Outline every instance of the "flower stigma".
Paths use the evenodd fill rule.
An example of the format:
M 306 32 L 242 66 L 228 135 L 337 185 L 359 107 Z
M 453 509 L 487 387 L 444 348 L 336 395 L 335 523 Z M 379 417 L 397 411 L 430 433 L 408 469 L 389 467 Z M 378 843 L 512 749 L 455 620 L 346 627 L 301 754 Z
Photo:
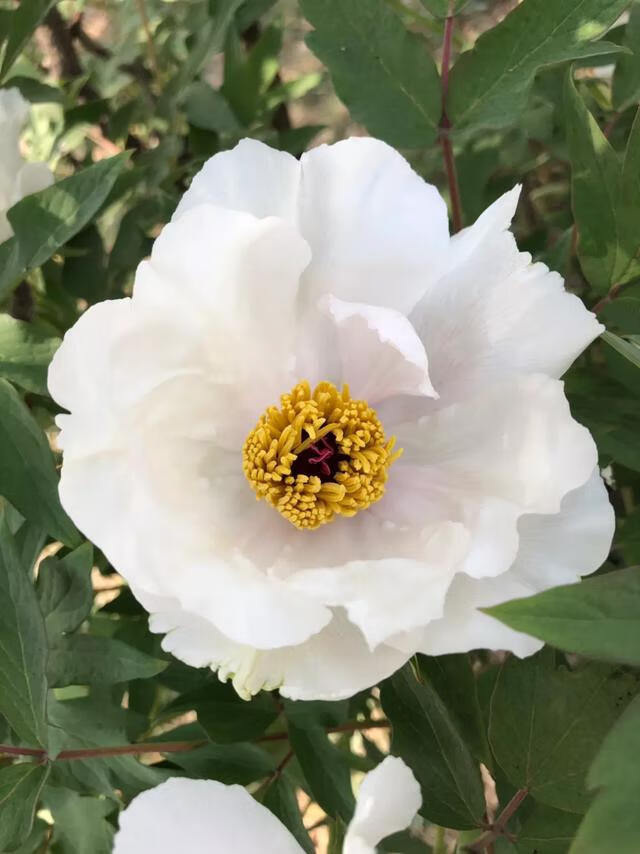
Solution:
M 333 520 L 337 515 L 353 516 L 380 499 L 384 493 L 390 465 L 401 455 L 402 450 L 394 451 L 395 437 L 387 440 L 377 414 L 365 401 L 352 399 L 347 384 L 340 390 L 330 382 L 320 382 L 313 391 L 307 381 L 301 381 L 287 394 L 281 395 L 281 405 L 268 407 L 246 439 L 243 449 L 243 471 L 259 501 L 264 499 L 300 530 L 311 530 Z

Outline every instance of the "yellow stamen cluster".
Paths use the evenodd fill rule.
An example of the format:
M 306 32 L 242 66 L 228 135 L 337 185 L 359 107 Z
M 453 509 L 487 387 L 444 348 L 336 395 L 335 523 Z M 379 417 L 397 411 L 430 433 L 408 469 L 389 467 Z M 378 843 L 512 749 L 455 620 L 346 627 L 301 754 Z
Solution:
M 383 428 L 374 410 L 364 401 L 351 399 L 347 385 L 340 391 L 330 382 L 322 382 L 312 391 L 308 382 L 304 381 L 297 384 L 290 393 L 281 396 L 281 407 L 269 407 L 246 439 L 243 449 L 243 470 L 258 499 L 266 500 L 299 529 L 314 529 L 332 520 L 336 515 L 351 516 L 380 499 L 384 493 L 388 469 L 402 451 L 393 453 L 395 438 L 386 441 Z M 302 473 L 294 474 L 295 462 L 302 453 L 322 440 L 331 433 L 338 456 L 334 455 L 335 472 L 331 480 Z

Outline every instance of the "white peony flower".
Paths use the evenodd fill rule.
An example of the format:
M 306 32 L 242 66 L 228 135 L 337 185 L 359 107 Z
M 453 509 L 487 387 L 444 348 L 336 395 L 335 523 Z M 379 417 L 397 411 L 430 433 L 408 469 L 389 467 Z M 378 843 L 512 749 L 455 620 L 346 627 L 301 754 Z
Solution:
M 12 236 L 12 230 L 6 216 L 6 211 L 25 196 L 43 189 L 53 183 L 53 175 L 44 163 L 28 163 L 23 161 L 19 148 L 19 140 L 22 128 L 29 114 L 29 105 L 16 88 L 0 89 L 0 243 Z
M 216 781 L 172 778 L 155 788 L 138 795 L 120 815 L 119 830 L 115 838 L 114 854 L 174 854 L 178 851 L 244 854 L 300 854 L 303 850 L 291 834 L 270 811 L 259 803 L 243 788 L 237 785 L 228 786 Z M 363 779 L 358 796 L 354 815 L 345 837 L 342 854 L 375 854 L 376 845 L 386 837 L 409 826 L 421 805 L 420 788 L 411 771 L 401 759 L 389 756 Z
M 71 414 L 59 416 L 64 460 L 60 490 L 63 507 L 130 583 L 167 650 L 190 665 L 216 668 L 246 697 L 266 686 L 294 699 L 347 697 L 389 675 L 418 650 L 435 655 L 479 648 L 504 648 L 526 656 L 541 646 L 475 609 L 576 580 L 597 568 L 608 554 L 614 523 L 589 432 L 572 419 L 559 377 L 604 327 L 563 286 L 563 279 L 518 250 L 509 229 L 520 189 L 499 198 L 470 228 L 450 238 L 445 204 L 435 188 L 421 180 L 398 153 L 374 139 L 353 139 L 310 151 L 299 160 L 250 140 L 212 158 L 199 173 L 136 275 L 133 297 L 91 307 L 68 333 L 50 368 L 51 395 Z

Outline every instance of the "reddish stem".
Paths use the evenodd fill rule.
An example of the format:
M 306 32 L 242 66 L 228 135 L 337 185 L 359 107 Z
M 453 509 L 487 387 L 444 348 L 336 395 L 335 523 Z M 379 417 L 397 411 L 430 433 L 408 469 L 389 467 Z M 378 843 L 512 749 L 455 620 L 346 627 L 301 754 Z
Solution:
M 489 851 L 494 842 L 502 836 L 507 836 L 506 828 L 509 821 L 527 797 L 529 793 L 527 789 L 519 789 L 508 803 L 495 821 L 490 827 L 488 831 L 473 843 L 469 845 L 464 849 L 468 852 L 482 852 Z
M 450 135 L 451 123 L 447 114 L 447 101 L 449 89 L 449 77 L 451 61 L 452 41 L 455 19 L 452 11 L 453 5 L 450 1 L 449 14 L 445 21 L 442 56 L 441 86 L 442 92 L 442 112 L 439 138 L 442 149 L 452 211 L 452 221 L 454 233 L 462 229 L 463 223 L 462 207 L 454 155 Z
M 81 759 L 154 753 L 162 754 L 191 751 L 208 743 L 206 740 L 162 742 L 152 742 L 94 748 L 62 750 L 54 759 L 64 761 Z M 386 720 L 377 720 L 373 721 L 356 721 L 326 729 L 328 733 L 354 732 L 377 728 L 390 727 L 390 722 Z M 0 744 L 0 755 L 21 756 L 29 756 L 47 760 L 47 751 L 41 748 L 18 747 Z M 255 740 L 258 742 L 267 742 L 287 740 L 289 736 L 286 731 L 267 734 Z

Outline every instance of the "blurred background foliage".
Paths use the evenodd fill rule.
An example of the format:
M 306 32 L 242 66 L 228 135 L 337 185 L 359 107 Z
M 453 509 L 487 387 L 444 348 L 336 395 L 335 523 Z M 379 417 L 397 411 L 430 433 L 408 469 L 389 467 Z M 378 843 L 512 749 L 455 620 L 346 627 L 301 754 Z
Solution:
M 34 108 L 22 142 L 28 159 L 47 161 L 63 183 L 41 197 L 55 212 L 67 205 L 54 236 L 45 203 L 22 202 L 12 210 L 16 237 L 0 246 L 0 492 L 5 498 L 0 540 L 0 593 L 21 604 L 0 630 L 8 661 L 26 655 L 27 665 L 0 675 L 0 742 L 62 757 L 47 764 L 0 758 L 0 849 L 25 854 L 108 854 L 120 806 L 138 792 L 178 773 L 248 785 L 293 831 L 306 850 L 337 852 L 352 808 L 351 777 L 374 766 L 389 747 L 389 721 L 393 722 L 393 748 L 413 765 L 425 795 L 422 822 L 386 845 L 384 850 L 441 854 L 471 846 L 520 789 L 529 796 L 481 849 L 499 854 L 598 854 L 640 851 L 637 750 L 640 715 L 637 700 L 606 739 L 611 727 L 637 693 L 640 652 L 626 637 L 602 654 L 597 633 L 586 649 L 561 637 L 545 638 L 582 658 L 549 649 L 523 663 L 483 653 L 418 659 L 382 686 L 343 703 L 289 703 L 266 693 L 246 704 L 211 673 L 188 668 L 162 652 L 144 613 L 112 568 L 80 537 L 57 502 L 54 459 L 43 435 L 54 443 L 55 406 L 46 392 L 46 367 L 61 337 L 90 303 L 129 294 L 136 267 L 203 161 L 248 135 L 298 156 L 312 145 L 370 132 L 402 150 L 419 173 L 439 187 L 465 225 L 517 182 L 524 188 L 514 227 L 520 247 L 565 276 L 568 287 L 599 313 L 610 333 L 582 355 L 565 380 L 573 412 L 595 435 L 619 522 L 613 552 L 597 577 L 640 563 L 640 122 L 640 3 L 606 0 L 504 0 L 212 0 L 21 0 L 0 0 L 1 87 L 17 87 Z M 632 570 L 616 588 L 586 588 L 612 600 L 611 610 L 640 636 L 640 583 Z M 447 11 L 456 13 L 452 34 L 453 67 L 443 122 L 440 67 Z M 39 690 L 27 711 L 9 697 L 11 680 Z M 444 165 L 448 146 L 457 163 L 460 205 Z M 35 592 L 27 576 L 39 561 Z

